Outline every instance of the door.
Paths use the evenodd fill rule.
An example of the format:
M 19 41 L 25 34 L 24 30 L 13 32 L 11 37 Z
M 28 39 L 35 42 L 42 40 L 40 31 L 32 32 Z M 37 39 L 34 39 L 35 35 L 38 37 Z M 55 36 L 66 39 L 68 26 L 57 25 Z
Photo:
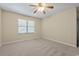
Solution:
M 79 47 L 79 19 L 77 19 L 77 47 Z

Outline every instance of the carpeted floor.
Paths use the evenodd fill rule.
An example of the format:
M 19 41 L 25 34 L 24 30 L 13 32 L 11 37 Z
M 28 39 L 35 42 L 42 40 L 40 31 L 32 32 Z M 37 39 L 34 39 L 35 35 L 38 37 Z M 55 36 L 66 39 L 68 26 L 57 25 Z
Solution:
M 36 40 L 31 40 L 19 42 L 11 44 L 4 45 L 1 47 L 0 48 L 0 56 L 79 56 L 79 48 L 76 48 L 65 45 L 51 41 L 43 39 L 34 39 Z

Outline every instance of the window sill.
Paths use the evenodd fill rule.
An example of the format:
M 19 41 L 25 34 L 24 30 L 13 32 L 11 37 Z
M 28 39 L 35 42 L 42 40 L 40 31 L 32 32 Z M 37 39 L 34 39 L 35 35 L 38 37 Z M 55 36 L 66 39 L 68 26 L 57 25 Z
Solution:
M 36 32 L 32 33 L 16 33 L 19 34 L 36 34 Z

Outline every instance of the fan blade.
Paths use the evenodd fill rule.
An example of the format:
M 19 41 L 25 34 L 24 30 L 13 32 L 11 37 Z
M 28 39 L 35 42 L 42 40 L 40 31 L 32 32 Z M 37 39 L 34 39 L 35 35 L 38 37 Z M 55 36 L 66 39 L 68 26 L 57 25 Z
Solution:
M 51 6 L 47 6 L 47 8 L 49 8 L 53 9 L 55 7 Z
M 37 7 L 37 5 L 28 5 L 30 6 Z
M 37 11 L 36 9 L 33 13 L 35 14 Z
M 47 14 L 45 13 L 47 12 L 43 11 L 44 14 Z

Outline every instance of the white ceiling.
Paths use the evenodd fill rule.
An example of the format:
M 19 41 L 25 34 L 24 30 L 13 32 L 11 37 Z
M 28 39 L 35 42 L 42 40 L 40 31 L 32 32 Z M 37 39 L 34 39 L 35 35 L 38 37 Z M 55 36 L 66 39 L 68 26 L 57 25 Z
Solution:
M 1 8 L 8 11 L 19 13 L 25 15 L 34 17 L 39 18 L 45 18 L 54 14 L 65 10 L 69 8 L 76 7 L 78 7 L 79 5 L 79 3 L 47 3 L 47 5 L 53 5 L 54 7 L 55 8 L 50 10 L 48 9 L 44 10 L 46 11 L 46 14 L 41 13 L 43 12 L 38 12 L 35 14 L 33 14 L 33 12 L 35 8 L 33 7 L 28 6 L 32 4 L 33 3 L 0 3 L 0 8 Z

